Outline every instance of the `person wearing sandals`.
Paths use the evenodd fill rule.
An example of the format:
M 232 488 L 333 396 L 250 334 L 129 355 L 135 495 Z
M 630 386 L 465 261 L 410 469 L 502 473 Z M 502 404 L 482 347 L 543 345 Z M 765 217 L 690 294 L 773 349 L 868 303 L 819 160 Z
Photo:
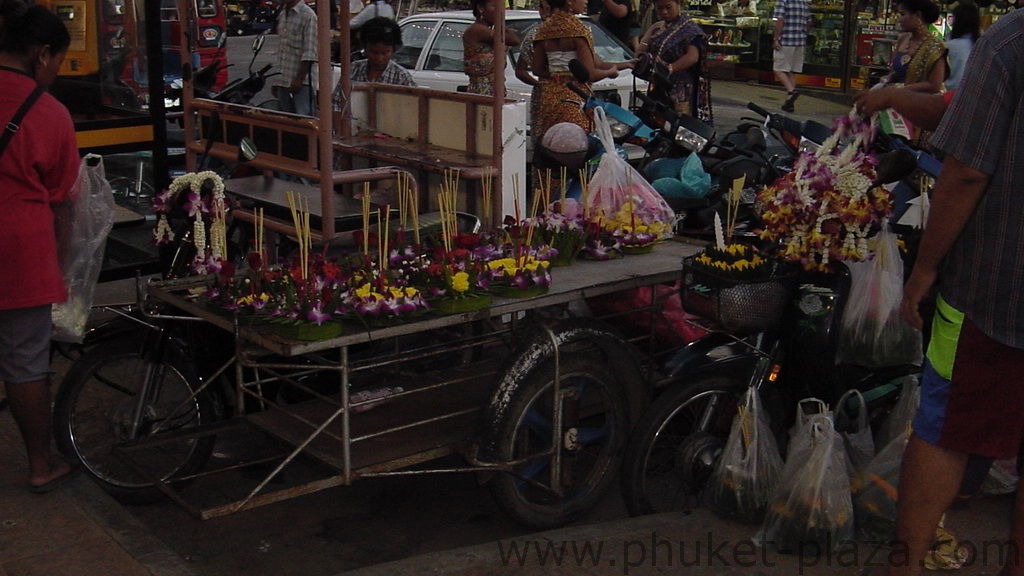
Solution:
M 810 0 L 780 0 L 776 3 L 773 15 L 774 23 L 773 52 L 773 69 L 775 76 L 787 91 L 787 98 L 781 107 L 782 111 L 791 112 L 795 110 L 795 102 L 799 95 L 795 73 L 802 73 L 808 34 L 811 24 Z
M 1024 11 L 1017 10 L 1004 15 L 983 34 L 972 51 L 963 80 L 930 143 L 946 155 L 930 208 L 942 218 L 932 218 L 925 229 L 914 267 L 905 285 L 901 310 L 905 320 L 918 327 L 923 324 L 918 306 L 935 285 L 940 296 L 921 382 L 921 406 L 913 422 L 913 432 L 905 453 L 899 491 L 897 538 L 903 551 L 899 562 L 876 574 L 900 576 L 921 574 L 921 563 L 931 546 L 937 523 L 957 494 L 970 455 L 992 458 L 1016 457 L 1024 432 L 1024 302 L 1019 287 L 1024 281 L 1019 255 L 1024 245 L 1024 207 L 1020 202 L 1019 183 L 1024 176 L 1024 163 L 1020 161 L 1024 139 Z M 1024 576 L 1024 563 L 1019 554 L 1024 547 L 1024 490 L 1018 490 L 1010 530 L 1009 556 L 1000 573 L 1004 576 Z
M 58 260 L 53 206 L 67 200 L 78 177 L 79 159 L 73 122 L 67 109 L 48 93 L 36 91 L 48 87 L 56 77 L 70 44 L 70 36 L 61 19 L 40 5 L 25 7 L 22 3 L 3 0 L 0 33 L 0 125 L 17 124 L 17 131 L 3 131 L 0 155 L 0 243 L 0 331 L 0 378 L 5 384 L 8 403 L 23 438 L 29 462 L 28 488 L 36 493 L 48 492 L 70 477 L 73 470 L 67 461 L 51 454 L 50 336 L 52 331 L 51 304 L 64 301 L 67 295 Z M 18 110 L 26 110 L 19 120 Z

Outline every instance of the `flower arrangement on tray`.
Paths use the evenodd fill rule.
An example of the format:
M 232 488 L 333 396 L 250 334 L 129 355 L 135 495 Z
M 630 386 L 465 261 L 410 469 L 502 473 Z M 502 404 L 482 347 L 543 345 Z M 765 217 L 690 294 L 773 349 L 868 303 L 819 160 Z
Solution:
M 649 252 L 653 247 L 665 237 L 671 234 L 671 224 L 656 217 L 653 213 L 649 213 L 636 199 L 631 199 L 622 204 L 616 212 L 604 220 L 604 228 L 616 240 L 625 254 L 636 254 Z
M 539 241 L 540 237 L 537 233 L 537 220 L 533 218 L 522 219 L 518 200 L 515 205 L 515 215 L 506 217 L 500 237 L 492 240 L 492 247 L 477 249 L 477 253 L 484 257 L 488 284 L 490 292 L 496 295 L 513 298 L 522 298 L 535 296 L 547 292 L 551 283 L 550 260 L 558 255 L 557 250 Z M 542 195 L 534 195 L 532 214 L 537 214 Z M 514 198 L 518 199 L 518 182 L 514 180 Z
M 868 151 L 876 126 L 852 114 L 837 120 L 833 135 L 815 153 L 802 152 L 791 172 L 760 192 L 757 201 L 764 227 L 761 237 L 782 243 L 781 258 L 801 263 L 808 270 L 826 270 L 831 261 L 861 261 L 869 256 L 867 239 L 879 231 L 891 212 L 893 204 L 889 191 L 875 183 L 876 158 Z
M 204 171 L 196 173 L 187 173 L 175 178 L 168 187 L 153 198 L 152 212 L 158 216 L 153 233 L 154 241 L 159 247 L 174 242 L 176 236 L 167 217 L 179 207 L 193 220 L 189 235 L 197 251 L 191 265 L 192 272 L 197 274 L 216 273 L 226 256 L 227 245 L 226 234 L 226 221 L 225 186 L 222 178 L 214 171 Z
M 459 234 L 456 209 L 457 187 L 457 176 L 446 179 L 439 198 L 441 221 L 440 242 L 433 250 L 430 264 L 427 269 L 431 311 L 442 314 L 450 314 L 468 312 L 489 307 L 492 300 L 491 294 L 487 292 L 489 278 L 483 261 L 475 257 L 472 249 L 480 245 L 480 239 L 476 234 Z
M 758 331 L 774 327 L 780 319 L 790 296 L 795 275 L 779 268 L 776 262 L 761 255 L 754 246 L 736 243 L 727 243 L 726 238 L 731 239 L 735 224 L 734 201 L 738 202 L 739 194 L 729 196 L 727 216 L 728 225 L 724 228 L 719 214 L 715 215 L 715 244 L 684 260 L 682 280 L 684 309 L 708 319 L 728 330 L 736 332 Z M 734 183 L 734 190 L 742 190 L 742 180 L 737 187 Z

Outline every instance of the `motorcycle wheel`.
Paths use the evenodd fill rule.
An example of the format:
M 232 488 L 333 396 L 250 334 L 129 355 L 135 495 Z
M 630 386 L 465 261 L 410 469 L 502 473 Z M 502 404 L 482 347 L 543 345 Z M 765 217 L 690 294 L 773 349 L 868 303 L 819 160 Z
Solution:
M 656 398 L 641 418 L 628 443 L 622 468 L 622 492 L 630 516 L 682 510 L 692 507 L 707 484 L 716 463 L 724 448 L 746 381 L 713 374 L 701 379 L 677 384 Z
M 70 369 L 59 389 L 54 410 L 55 434 L 58 447 L 65 455 L 79 461 L 87 473 L 106 491 L 122 502 L 133 504 L 150 503 L 163 497 L 155 483 L 137 474 L 114 450 L 125 443 L 149 435 L 159 426 L 161 432 L 184 432 L 221 418 L 221 403 L 215 394 L 205 391 L 182 405 L 192 392 L 195 380 L 189 367 L 179 360 L 168 358 L 160 366 L 154 366 L 140 354 L 139 347 L 134 339 L 124 339 L 109 345 L 97 347 L 83 355 Z M 139 466 L 161 480 L 169 480 L 195 473 L 206 463 L 212 452 L 216 436 L 212 435 L 169 441 L 158 446 L 131 451 L 132 460 Z M 157 369 L 157 386 L 152 400 L 146 403 L 138 437 L 131 438 L 129 432 L 132 413 L 146 373 L 151 366 Z
M 499 474 L 491 483 L 492 494 L 503 511 L 524 525 L 537 529 L 546 529 L 563 525 L 592 508 L 608 490 L 620 461 L 629 426 L 628 408 L 624 387 L 608 366 L 590 356 L 564 354 L 559 365 L 563 398 L 561 414 L 552 414 L 554 360 L 547 360 L 528 374 L 511 399 L 513 406 L 501 421 L 492 423 L 502 440 L 498 446 L 497 461 L 514 463 L 512 472 Z M 561 486 L 552 483 L 552 465 L 557 462 Z M 555 421 L 560 423 L 560 429 L 554 430 Z M 559 446 L 554 445 L 553 438 L 558 438 Z

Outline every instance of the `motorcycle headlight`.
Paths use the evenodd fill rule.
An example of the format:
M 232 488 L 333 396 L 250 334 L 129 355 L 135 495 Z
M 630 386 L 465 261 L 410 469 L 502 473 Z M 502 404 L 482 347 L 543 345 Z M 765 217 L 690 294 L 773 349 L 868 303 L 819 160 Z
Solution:
M 612 117 L 607 117 L 613 138 L 617 139 L 626 137 L 630 135 L 632 131 L 632 127 L 623 122 Z
M 674 137 L 676 143 L 689 150 L 697 152 L 704 149 L 710 140 L 683 126 L 679 126 Z

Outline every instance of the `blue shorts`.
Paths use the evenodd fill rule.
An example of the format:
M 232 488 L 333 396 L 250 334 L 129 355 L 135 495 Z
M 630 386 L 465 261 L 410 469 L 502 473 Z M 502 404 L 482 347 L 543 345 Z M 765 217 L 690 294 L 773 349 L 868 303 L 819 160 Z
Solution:
M 930 342 L 921 380 L 921 404 L 913 423 L 914 433 L 929 443 L 954 451 L 992 458 L 1009 458 L 1017 455 L 1024 432 L 1024 351 L 993 340 L 983 333 L 963 314 L 951 306 L 940 296 L 937 303 Z
M 42 306 L 4 310 L 0 310 L 0 379 L 9 385 L 48 379 L 50 370 L 50 339 L 52 331 L 51 304 Z

